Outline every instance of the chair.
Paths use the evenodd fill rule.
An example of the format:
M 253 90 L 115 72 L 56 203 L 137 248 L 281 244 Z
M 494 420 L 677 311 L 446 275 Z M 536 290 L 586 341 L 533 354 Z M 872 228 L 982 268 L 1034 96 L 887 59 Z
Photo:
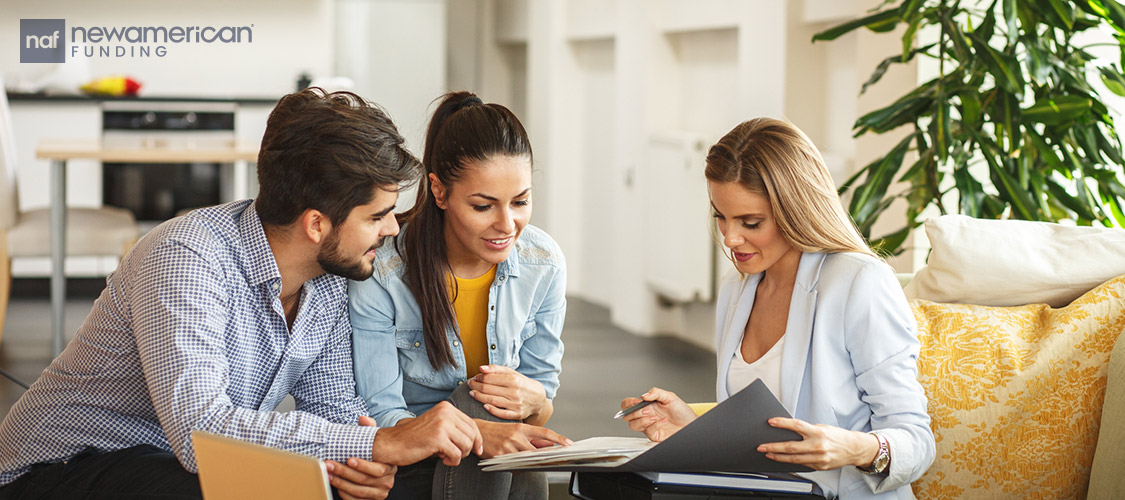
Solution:
M 6 93 L 0 90 L 0 341 L 2 337 L 11 284 L 11 258 L 50 256 L 49 212 L 46 208 L 23 212 L 19 210 L 17 175 L 17 159 L 11 115 Z M 105 207 L 101 208 L 67 208 L 68 217 L 66 256 L 123 256 L 139 237 L 140 229 L 131 213 L 121 208 Z M 0 77 L 0 89 L 5 88 Z

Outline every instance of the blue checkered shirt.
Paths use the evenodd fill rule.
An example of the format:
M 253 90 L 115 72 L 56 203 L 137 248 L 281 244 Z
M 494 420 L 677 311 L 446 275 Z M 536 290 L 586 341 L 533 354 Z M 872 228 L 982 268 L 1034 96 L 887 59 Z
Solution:
M 146 235 L 107 279 L 107 285 L 74 338 L 15 405 L 0 426 L 0 486 L 9 483 L 27 471 L 31 464 L 63 461 L 90 447 L 105 452 L 147 443 L 173 452 L 188 471 L 197 471 L 189 432 L 198 429 L 325 459 L 370 458 L 376 428 L 356 426 L 358 417 L 366 414 L 365 402 L 356 396 L 351 357 L 351 330 L 347 308 L 345 279 L 325 274 L 303 284 L 298 314 L 290 330 L 280 300 L 281 276 L 252 202 L 247 200 L 196 211 L 165 223 Z M 281 413 L 273 411 L 288 393 L 295 397 L 296 411 Z

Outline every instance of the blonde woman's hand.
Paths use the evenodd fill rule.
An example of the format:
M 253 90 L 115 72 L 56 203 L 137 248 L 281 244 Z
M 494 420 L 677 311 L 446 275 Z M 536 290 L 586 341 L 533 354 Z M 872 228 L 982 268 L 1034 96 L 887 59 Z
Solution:
M 757 450 L 766 454 L 767 458 L 780 462 L 802 464 L 817 470 L 832 470 L 848 465 L 866 467 L 872 463 L 879 449 L 878 439 L 870 434 L 822 424 L 812 424 L 801 420 L 789 418 L 772 418 L 768 421 L 772 427 L 794 431 L 802 436 L 804 440 L 761 444 Z
M 642 401 L 657 401 L 655 403 L 622 417 L 632 430 L 643 432 L 651 441 L 663 441 L 698 417 L 688 405 L 672 392 L 653 387 L 640 398 L 626 398 L 621 403 L 622 410 Z
M 523 421 L 542 412 L 548 403 L 543 385 L 508 367 L 500 365 L 482 365 L 480 373 L 469 380 L 470 396 L 482 404 L 489 413 L 504 420 Z

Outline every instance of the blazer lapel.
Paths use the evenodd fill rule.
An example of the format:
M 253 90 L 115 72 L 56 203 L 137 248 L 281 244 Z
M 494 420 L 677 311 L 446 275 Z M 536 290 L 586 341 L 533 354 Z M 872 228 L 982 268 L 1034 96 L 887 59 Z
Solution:
M 780 389 L 781 393 L 780 401 L 789 413 L 795 415 L 806 370 L 815 322 L 817 298 L 816 284 L 825 253 L 802 253 L 788 314 L 782 358 Z
M 727 377 L 732 356 L 738 351 L 755 298 L 757 286 L 762 277 L 761 273 L 747 276 L 743 281 L 737 294 L 731 297 L 725 320 L 726 327 L 718 349 L 718 353 L 723 353 L 718 361 L 719 371 L 718 370 L 717 392 L 720 401 L 725 400 L 730 395 L 728 390 Z

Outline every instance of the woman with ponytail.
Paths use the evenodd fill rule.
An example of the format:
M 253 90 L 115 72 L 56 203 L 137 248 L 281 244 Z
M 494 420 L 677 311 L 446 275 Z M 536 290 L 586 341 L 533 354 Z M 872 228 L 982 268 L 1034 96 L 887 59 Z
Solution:
M 483 458 L 555 444 L 569 444 L 569 440 L 543 427 L 553 412 L 552 400 L 558 387 L 563 347 L 560 336 L 565 317 L 565 265 L 559 246 L 543 231 L 528 224 L 532 210 L 532 152 L 525 129 L 512 112 L 500 104 L 486 104 L 469 92 L 446 94 L 429 123 L 423 159 L 425 173 L 413 207 L 401 216 L 402 230 L 393 243 L 378 248 L 373 278 L 349 284 L 357 390 L 380 427 L 387 428 L 416 417 L 445 399 L 474 419 L 484 439 L 483 453 L 465 458 L 458 467 L 449 467 L 434 458 L 399 470 L 389 498 L 547 498 L 546 479 L 542 473 L 481 472 L 477 463 Z

